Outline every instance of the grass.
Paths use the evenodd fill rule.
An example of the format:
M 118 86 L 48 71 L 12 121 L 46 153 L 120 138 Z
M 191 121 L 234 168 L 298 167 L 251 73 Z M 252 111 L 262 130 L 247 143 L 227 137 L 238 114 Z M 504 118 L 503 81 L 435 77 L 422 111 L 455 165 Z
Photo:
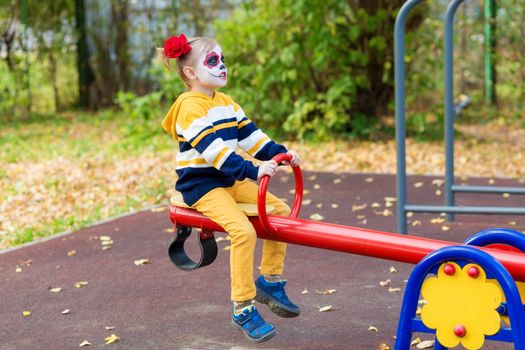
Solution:
M 166 109 L 137 114 L 108 110 L 92 114 L 72 111 L 55 115 L 35 116 L 31 119 L 0 125 L 0 249 L 25 243 L 64 231 L 77 230 L 98 221 L 157 204 L 167 203 L 175 182 L 174 161 L 177 147 L 172 138 L 161 130 L 160 123 Z M 490 111 L 482 110 L 476 124 L 476 110 L 467 110 L 457 126 L 465 135 L 456 139 L 456 154 L 475 160 L 471 163 L 459 162 L 455 171 L 458 176 L 470 175 L 525 177 L 525 150 L 515 148 L 525 137 L 525 131 L 511 118 L 494 117 L 490 121 Z M 384 133 L 380 135 L 368 135 L 374 140 L 343 138 L 326 143 L 298 142 L 283 142 L 287 147 L 297 150 L 303 160 L 302 169 L 309 170 L 395 173 L 395 143 L 390 130 L 393 117 L 389 117 L 383 126 Z M 408 123 L 410 138 L 407 143 L 408 174 L 442 174 L 444 159 L 442 143 L 442 121 L 440 110 L 424 114 L 411 113 L 412 121 Z M 373 133 L 382 132 L 378 127 Z

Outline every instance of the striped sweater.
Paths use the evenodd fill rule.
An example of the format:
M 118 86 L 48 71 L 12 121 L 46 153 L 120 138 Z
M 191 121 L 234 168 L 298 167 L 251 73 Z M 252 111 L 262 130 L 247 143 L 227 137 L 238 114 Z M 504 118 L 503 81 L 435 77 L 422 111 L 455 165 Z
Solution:
M 224 93 L 215 92 L 213 98 L 199 92 L 186 92 L 179 96 L 165 117 L 162 123 L 163 128 L 179 142 L 179 152 L 176 157 L 176 170 L 178 177 L 175 188 L 182 193 L 185 203 L 191 206 L 204 195 L 215 188 L 232 186 L 236 180 L 242 180 L 246 178 L 257 180 L 258 168 L 251 162 L 243 158 L 234 152 L 240 147 L 256 159 L 263 160 L 269 160 L 277 154 L 287 152 L 285 147 L 274 142 L 248 119 L 240 106 Z

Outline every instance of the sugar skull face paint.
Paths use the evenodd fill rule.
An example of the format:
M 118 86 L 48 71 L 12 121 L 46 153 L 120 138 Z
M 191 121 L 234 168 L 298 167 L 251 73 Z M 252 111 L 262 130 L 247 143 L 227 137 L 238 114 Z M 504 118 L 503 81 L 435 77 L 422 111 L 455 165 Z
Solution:
M 212 88 L 225 86 L 227 81 L 227 69 L 224 63 L 224 57 L 222 54 L 222 48 L 217 44 L 210 52 L 202 54 L 197 61 L 197 65 L 196 74 L 200 83 L 206 86 L 212 87 Z

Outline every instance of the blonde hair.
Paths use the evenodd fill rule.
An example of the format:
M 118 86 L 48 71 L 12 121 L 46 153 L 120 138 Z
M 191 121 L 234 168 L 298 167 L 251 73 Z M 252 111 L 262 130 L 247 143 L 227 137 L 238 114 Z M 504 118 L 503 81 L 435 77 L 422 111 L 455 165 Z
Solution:
M 190 81 L 183 71 L 183 68 L 187 66 L 194 68 L 196 67 L 198 57 L 202 54 L 211 51 L 217 44 L 216 40 L 212 38 L 202 37 L 197 37 L 188 39 L 188 44 L 192 47 L 189 53 L 178 58 L 171 58 L 167 57 L 164 51 L 164 48 L 156 48 L 162 64 L 170 71 L 176 71 L 178 75 L 188 89 L 192 88 L 191 87 Z M 173 65 L 173 61 L 175 61 L 175 68 Z

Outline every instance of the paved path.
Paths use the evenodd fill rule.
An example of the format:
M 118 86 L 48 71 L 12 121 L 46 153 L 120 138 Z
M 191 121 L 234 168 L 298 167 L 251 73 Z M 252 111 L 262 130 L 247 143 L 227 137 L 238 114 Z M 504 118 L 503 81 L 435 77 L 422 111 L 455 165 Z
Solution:
M 277 327 L 278 335 L 270 341 L 256 345 L 250 343 L 230 323 L 228 252 L 223 249 L 228 241 L 219 242 L 219 256 L 214 264 L 194 272 L 181 272 L 167 258 L 167 248 L 174 236 L 168 217 L 168 211 L 159 211 L 145 211 L 87 228 L 77 232 L 0 254 L 0 276 L 2 280 L 0 311 L 0 349 L 76 349 L 85 339 L 91 343 L 88 349 L 376 349 L 382 342 L 393 348 L 404 284 L 413 266 L 401 263 L 298 246 L 289 246 L 286 273 L 289 294 L 302 308 L 301 316 L 294 319 L 280 319 L 261 306 L 262 314 Z M 303 206 L 301 217 L 307 218 L 316 212 L 324 216 L 323 221 L 395 232 L 395 216 L 377 215 L 387 210 L 395 211 L 395 206 L 386 207 L 385 197 L 395 197 L 395 177 L 390 175 L 311 173 L 304 173 L 306 193 L 304 199 L 311 199 L 311 204 Z M 451 230 L 442 231 L 443 223 L 433 224 L 434 214 L 415 214 L 411 222 L 419 221 L 422 225 L 410 226 L 410 234 L 458 242 L 480 230 L 492 227 L 510 227 L 521 231 L 525 230 L 525 217 L 457 215 L 457 222 L 446 224 Z M 442 199 L 432 177 L 414 177 L 409 179 L 409 201 L 441 204 Z M 500 195 L 465 195 L 458 195 L 458 203 L 524 206 L 523 197 L 515 196 L 504 198 Z M 270 190 L 282 197 L 292 198 L 293 178 L 283 174 L 270 183 Z M 121 337 L 121 342 L 104 346 L 104 338 L 113 333 Z M 102 250 L 100 236 L 110 236 L 113 243 L 110 250 Z M 378 283 L 387 279 L 392 279 L 391 286 L 400 288 L 402 292 L 392 292 Z M 511 349 L 512 345 L 499 343 L 485 347 L 489 349 Z M 514 181 L 497 179 L 495 185 L 517 185 Z M 469 184 L 487 184 L 489 179 L 471 179 Z M 333 311 L 320 313 L 317 308 L 332 304 Z M 135 266 L 134 260 L 149 259 L 150 263 L 143 266 Z M 336 288 L 336 294 L 322 295 L 317 292 Z M 79 288 L 73 286 L 81 280 L 89 283 Z M 421 340 L 431 339 L 431 335 L 419 334 Z M 32 312 L 28 318 L 21 315 L 24 310 Z M 49 288 L 63 288 L 54 294 Z M 398 270 L 395 274 L 388 271 L 392 266 Z M 60 312 L 68 308 L 71 313 L 64 315 Z M 377 327 L 377 332 L 369 330 L 369 326 Z M 76 255 L 68 256 L 71 250 L 76 250 Z M 371 207 L 375 201 L 380 207 Z M 355 210 L 365 204 L 367 208 Z

